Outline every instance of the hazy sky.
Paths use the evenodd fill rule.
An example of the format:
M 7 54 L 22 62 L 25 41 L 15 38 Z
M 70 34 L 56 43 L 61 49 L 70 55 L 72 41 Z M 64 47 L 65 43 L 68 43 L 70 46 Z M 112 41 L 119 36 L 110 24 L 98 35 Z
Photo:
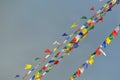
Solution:
M 49 48 L 51 49 L 55 46 L 52 46 L 52 42 L 56 40 L 61 41 L 63 41 L 65 38 L 60 35 L 64 33 L 64 32 L 71 33 L 75 31 L 77 29 L 70 29 L 70 25 L 75 22 L 76 22 L 81 26 L 86 21 L 80 19 L 83 15 L 87 16 L 89 18 L 106 2 L 109 0 L 103 0 L 103 3 L 98 0 L 0 0 L 0 55 L 0 80 L 17 80 L 13 77 L 17 74 L 23 75 L 26 71 L 24 71 L 24 67 L 26 63 L 30 63 L 34 65 L 37 64 L 37 61 L 33 61 L 35 57 L 41 57 L 41 58 L 45 56 L 45 53 L 43 53 L 44 49 Z M 68 80 L 69 78 L 75 71 L 90 55 L 105 39 L 118 24 L 120 24 L 120 5 L 118 5 L 113 8 L 111 12 L 107 13 L 104 17 L 104 22 L 100 23 L 99 23 L 95 26 L 94 30 L 90 31 L 86 39 L 83 39 L 80 43 L 80 47 L 74 50 L 71 54 L 72 55 L 67 56 L 52 70 L 42 79 L 45 80 Z M 106 58 L 102 55 L 95 58 L 95 63 L 87 69 L 84 73 L 80 78 L 76 78 L 76 80 L 115 80 L 119 79 L 120 69 L 119 71 L 120 65 L 120 51 L 119 53 L 120 45 L 120 36 L 117 37 L 117 38 L 113 40 L 111 44 L 105 49 L 104 50 L 107 54 Z M 95 11 L 93 11 L 93 12 L 89 10 L 91 6 L 95 6 Z M 21 79 L 16 79 L 19 80 Z

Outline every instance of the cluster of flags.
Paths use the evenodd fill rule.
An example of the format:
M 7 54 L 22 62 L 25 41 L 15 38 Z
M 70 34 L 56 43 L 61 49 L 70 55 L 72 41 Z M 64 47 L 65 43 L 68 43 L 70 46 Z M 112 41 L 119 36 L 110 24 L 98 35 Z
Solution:
M 97 24 L 99 22 L 103 22 L 103 17 L 107 12 L 111 11 L 112 7 L 115 5 L 120 3 L 120 0 L 109 0 L 108 2 L 103 5 L 104 6 L 100 8 L 91 18 L 87 18 L 86 16 L 82 16 L 81 19 L 87 19 L 87 21 L 79 28 L 73 33 L 71 34 L 64 33 L 61 35 L 65 37 L 65 40 L 62 42 L 55 41 L 51 44 L 55 46 L 52 50 L 48 48 L 47 47 L 44 51 L 47 55 L 41 59 L 42 58 L 36 57 L 35 60 L 40 60 L 38 64 L 34 67 L 33 68 L 31 64 L 26 64 L 25 68 L 23 69 L 28 70 L 30 70 L 27 73 L 22 76 L 23 79 L 26 79 L 31 73 L 31 72 L 35 71 L 39 68 L 41 63 L 45 62 L 52 54 L 55 54 L 50 60 L 35 73 L 29 80 L 41 80 L 43 76 L 44 77 L 50 70 L 52 70 L 55 65 L 58 65 L 61 60 L 66 56 L 70 55 L 70 52 L 74 49 L 79 47 L 79 41 L 87 36 L 88 32 L 93 29 L 94 29 L 95 24 Z M 110 44 L 113 39 L 118 36 L 119 27 L 115 28 L 111 34 L 106 38 L 102 45 L 99 46 L 94 53 L 92 53 L 88 59 L 87 59 L 85 63 L 81 64 L 83 65 L 79 67 L 75 73 L 71 76 L 69 80 L 74 80 L 77 76 L 80 77 L 80 75 L 85 71 L 83 70 L 87 69 L 89 64 L 92 65 L 94 63 L 94 59 L 95 55 L 100 55 L 102 53 L 106 56 L 105 52 L 100 48 L 106 48 L 107 45 Z M 70 27 L 71 28 L 75 28 L 79 25 L 77 23 L 73 23 Z M 95 9 L 93 5 L 90 9 L 92 11 L 96 10 Z M 19 75 L 16 75 L 16 77 L 20 77 Z
M 104 42 L 103 40 L 103 43 L 95 50 L 85 62 L 81 65 L 69 79 L 70 80 L 75 80 L 76 77 L 80 77 L 81 75 L 82 73 L 83 75 L 84 70 L 86 70 L 87 69 L 89 65 L 93 65 L 95 61 L 94 58 L 96 56 L 98 56 L 102 53 L 105 57 L 106 55 L 106 54 L 102 49 L 102 48 L 106 48 L 106 45 L 109 45 L 114 38 L 118 36 L 118 32 L 120 29 L 120 25 L 116 27 L 108 37 L 107 36 Z M 114 34 L 114 32 L 115 32 L 115 33 Z M 110 40 L 107 40 L 108 39 Z

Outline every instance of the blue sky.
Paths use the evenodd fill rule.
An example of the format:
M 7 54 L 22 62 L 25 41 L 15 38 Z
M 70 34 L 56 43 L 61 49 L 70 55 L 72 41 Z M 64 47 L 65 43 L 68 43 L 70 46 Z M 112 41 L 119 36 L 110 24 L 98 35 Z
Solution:
M 80 19 L 83 15 L 87 16 L 89 18 L 108 0 L 103 0 L 103 3 L 98 0 L 45 0 L 1 0 L 0 3 L 0 55 L 1 53 L 0 60 L 0 79 L 3 80 L 15 80 L 14 76 L 17 74 L 23 75 L 26 71 L 24 71 L 24 67 L 26 63 L 30 63 L 34 65 L 38 63 L 33 59 L 38 56 L 40 57 L 44 57 L 46 55 L 43 53 L 44 49 L 48 48 L 52 49 L 54 47 L 51 45 L 54 40 L 63 41 L 65 38 L 60 35 L 64 33 L 64 32 L 71 33 L 75 31 L 77 29 L 70 29 L 70 25 L 75 22 L 76 22 L 81 26 L 86 21 Z M 113 8 L 111 12 L 107 13 L 104 17 L 104 21 L 101 23 L 99 23 L 95 26 L 94 30 L 91 30 L 88 35 L 87 38 L 80 41 L 80 47 L 74 50 L 71 54 L 72 55 L 67 56 L 52 70 L 42 79 L 45 80 L 68 80 L 69 78 L 75 71 L 90 55 L 105 39 L 118 24 L 120 24 L 120 5 L 118 5 Z M 102 55 L 98 57 L 95 58 L 95 63 L 87 69 L 84 73 L 80 78 L 76 78 L 76 80 L 114 80 L 119 79 L 119 74 L 120 70 L 119 69 L 120 65 L 119 60 L 120 55 L 119 52 L 120 42 L 119 44 L 120 39 L 120 36 L 113 40 L 111 44 L 105 49 L 104 50 L 107 54 L 106 58 Z M 95 6 L 95 11 L 91 11 L 89 10 L 91 6 Z

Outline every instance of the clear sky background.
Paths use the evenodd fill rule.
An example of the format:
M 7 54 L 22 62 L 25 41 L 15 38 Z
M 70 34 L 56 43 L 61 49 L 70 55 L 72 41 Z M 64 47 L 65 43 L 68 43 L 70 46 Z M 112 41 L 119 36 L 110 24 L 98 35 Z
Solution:
M 22 75 L 27 72 L 24 69 L 25 64 L 29 63 L 33 64 L 33 66 L 39 62 L 34 60 L 35 57 L 41 57 L 41 58 L 45 56 L 45 53 L 43 53 L 44 49 L 49 48 L 51 49 L 55 46 L 52 46 L 52 42 L 56 40 L 60 41 L 60 42 L 64 40 L 65 38 L 60 35 L 64 33 L 64 32 L 71 33 L 75 31 L 77 29 L 70 29 L 70 25 L 75 22 L 76 22 L 81 26 L 87 20 L 81 20 L 80 18 L 84 15 L 89 18 L 108 0 L 103 0 L 103 3 L 98 0 L 0 0 L 0 80 L 16 80 L 14 77 L 17 73 L 18 74 Z M 70 55 L 65 57 L 60 63 L 43 78 L 43 80 L 68 80 L 69 78 L 75 71 L 90 55 L 105 39 L 118 24 L 120 24 L 120 5 L 118 5 L 113 8 L 111 12 L 107 13 L 104 17 L 104 22 L 100 23 L 99 23 L 95 26 L 94 30 L 91 30 L 88 35 L 87 38 L 80 41 L 80 45 L 79 48 L 73 50 L 73 51 Z M 119 52 L 120 46 L 120 36 L 118 36 L 118 37 L 114 39 L 110 45 L 105 49 L 104 50 L 107 54 L 106 58 L 102 55 L 95 58 L 95 63 L 91 66 L 82 74 L 80 78 L 76 78 L 76 80 L 116 80 L 120 79 L 119 77 L 120 71 L 120 50 Z M 91 6 L 95 6 L 95 11 L 91 11 L 89 10 Z M 17 80 L 20 80 L 19 77 Z

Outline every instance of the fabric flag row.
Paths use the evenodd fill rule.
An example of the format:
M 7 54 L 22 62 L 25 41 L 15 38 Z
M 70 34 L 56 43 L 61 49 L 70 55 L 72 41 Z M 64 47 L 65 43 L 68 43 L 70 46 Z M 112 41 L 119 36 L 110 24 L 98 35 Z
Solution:
M 51 58 L 52 59 L 41 68 L 40 67 L 39 71 L 37 71 L 35 75 L 32 75 L 34 76 L 30 78 L 30 80 L 39 79 L 40 79 L 44 76 L 51 70 L 52 70 L 54 65 L 56 65 L 62 60 L 64 56 L 69 55 L 70 53 L 73 49 L 78 47 L 79 46 L 78 44 L 81 39 L 89 33 L 87 32 L 94 28 L 94 25 L 99 22 L 102 22 L 103 20 L 103 15 L 110 11 L 110 8 L 111 10 L 113 6 L 117 4 L 117 0 L 111 0 L 109 1 L 105 4 L 104 4 L 103 8 L 102 6 L 98 12 L 97 10 L 97 14 L 96 12 L 92 17 L 88 19 L 86 23 L 80 27 L 77 31 L 78 35 L 77 33 L 76 36 L 72 38 L 72 40 L 66 44 L 66 46 L 64 48 L 57 52 L 55 56 Z M 90 58 L 91 61 L 94 59 Z M 54 50 L 56 51 L 56 47 Z M 63 35 L 68 35 L 66 34 L 65 34 Z M 48 51 L 50 52 L 49 49 Z M 75 25 L 76 27 L 76 24 Z
M 120 25 L 116 27 L 108 37 L 107 36 L 104 42 L 103 40 L 103 43 L 95 50 L 85 62 L 81 65 L 69 79 L 70 80 L 75 80 L 76 77 L 80 77 L 81 75 L 82 73 L 83 75 L 84 70 L 86 70 L 87 69 L 89 65 L 93 65 L 94 61 L 95 62 L 94 58 L 97 54 L 97 56 L 101 54 L 102 53 L 105 57 L 106 55 L 106 54 L 102 49 L 102 48 L 106 48 L 107 46 L 108 45 L 109 45 L 114 38 L 118 36 L 118 32 L 120 29 Z

